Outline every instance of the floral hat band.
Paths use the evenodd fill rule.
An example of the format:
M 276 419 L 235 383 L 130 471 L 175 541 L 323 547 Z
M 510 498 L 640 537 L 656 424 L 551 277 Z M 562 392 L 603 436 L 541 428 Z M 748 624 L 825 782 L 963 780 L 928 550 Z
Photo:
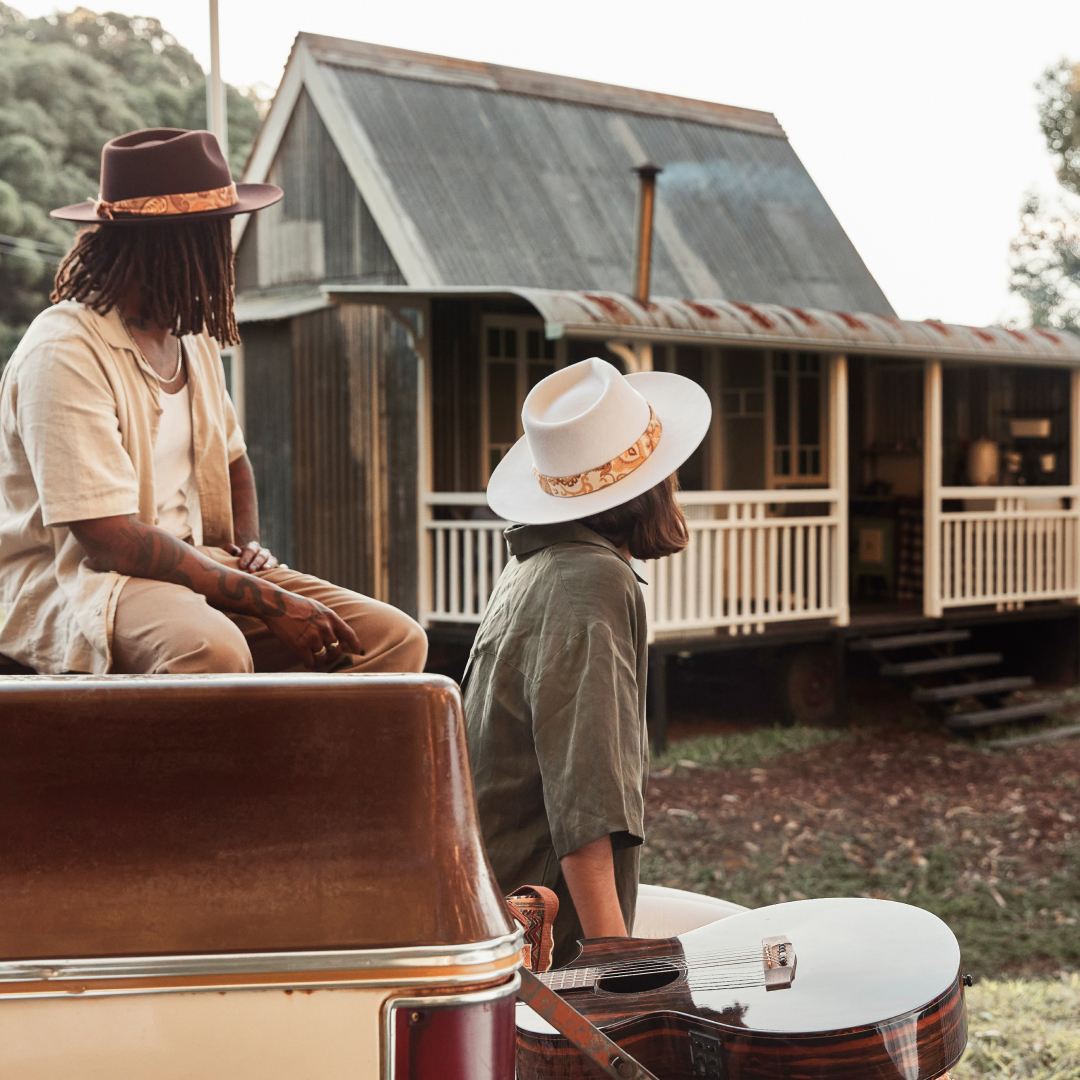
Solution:
M 662 424 L 650 405 L 649 412 L 649 421 L 643 434 L 626 450 L 614 458 L 599 466 L 571 476 L 556 477 L 543 475 L 533 468 L 541 489 L 549 495 L 561 498 L 572 498 L 592 493 L 617 482 L 636 471 L 652 454 L 659 444 L 662 433 Z

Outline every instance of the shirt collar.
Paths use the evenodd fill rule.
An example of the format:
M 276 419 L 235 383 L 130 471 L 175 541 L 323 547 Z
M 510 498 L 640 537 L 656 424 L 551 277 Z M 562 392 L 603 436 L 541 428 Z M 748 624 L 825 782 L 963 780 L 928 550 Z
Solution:
M 87 317 L 94 321 L 101 336 L 110 347 L 127 351 L 133 354 L 139 367 L 148 375 L 154 376 L 154 372 L 136 345 L 124 324 L 117 308 L 111 308 L 104 314 L 98 313 L 86 305 L 82 305 Z M 180 339 L 187 358 L 192 356 L 192 335 L 186 335 Z M 189 367 L 189 379 L 192 373 Z
M 111 308 L 104 314 L 97 313 L 91 308 L 85 307 L 88 316 L 96 321 L 99 332 L 108 345 L 115 348 L 138 353 L 125 327 L 116 308 Z
M 612 542 L 579 521 L 538 525 L 511 525 L 504 533 L 511 555 L 522 558 L 556 544 L 573 543 L 588 544 L 607 548 L 624 561 L 623 556 Z M 628 564 L 640 584 L 648 584 L 637 572 L 632 564 Z

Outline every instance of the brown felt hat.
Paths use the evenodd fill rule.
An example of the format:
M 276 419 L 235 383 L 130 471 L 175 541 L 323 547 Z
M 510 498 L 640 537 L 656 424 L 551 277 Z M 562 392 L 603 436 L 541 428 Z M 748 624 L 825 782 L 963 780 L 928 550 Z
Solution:
M 163 128 L 131 132 L 106 142 L 101 157 L 99 197 L 50 211 L 52 217 L 75 222 L 112 225 L 160 223 L 234 215 L 255 211 L 277 202 L 284 193 L 275 184 L 233 183 L 229 166 L 214 135 L 210 131 Z

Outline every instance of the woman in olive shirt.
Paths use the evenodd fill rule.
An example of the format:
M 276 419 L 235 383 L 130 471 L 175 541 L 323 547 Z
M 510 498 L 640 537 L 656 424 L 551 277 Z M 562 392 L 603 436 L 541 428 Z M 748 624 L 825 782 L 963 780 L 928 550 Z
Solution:
M 489 484 L 488 499 L 494 512 L 517 523 L 505 533 L 511 557 L 497 584 L 475 640 L 464 681 L 467 731 L 481 825 L 495 874 L 506 893 L 526 883 L 553 888 L 562 903 L 555 929 L 555 963 L 572 960 L 578 938 L 627 935 L 633 924 L 648 764 L 645 710 L 648 636 L 644 600 L 630 559 L 656 559 L 679 551 L 687 545 L 687 526 L 677 502 L 675 470 L 692 453 L 708 429 L 712 409 L 704 391 L 691 381 L 667 372 L 623 376 L 612 365 L 594 358 L 556 372 L 533 388 L 521 413 L 525 435 L 500 463 Z

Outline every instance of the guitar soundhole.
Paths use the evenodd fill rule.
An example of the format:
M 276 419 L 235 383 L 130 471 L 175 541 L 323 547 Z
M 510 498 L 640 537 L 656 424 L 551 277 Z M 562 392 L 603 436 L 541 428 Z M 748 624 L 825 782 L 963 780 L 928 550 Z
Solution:
M 605 992 L 621 994 L 635 994 L 658 990 L 676 981 L 682 973 L 679 968 L 668 965 L 652 967 L 647 971 L 631 966 L 624 971 L 615 968 L 597 981 L 597 987 Z

